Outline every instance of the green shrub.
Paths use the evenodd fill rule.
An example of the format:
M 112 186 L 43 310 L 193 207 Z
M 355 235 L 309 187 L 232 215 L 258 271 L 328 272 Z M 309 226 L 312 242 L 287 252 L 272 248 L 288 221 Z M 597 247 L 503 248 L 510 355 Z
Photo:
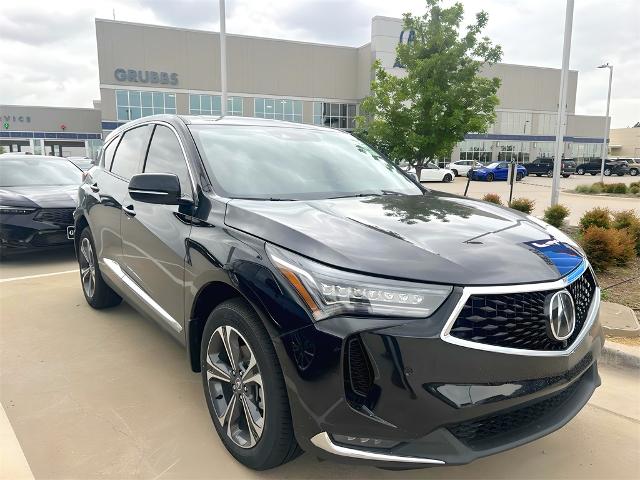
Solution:
M 638 182 L 631 182 L 629 186 L 632 187 L 636 187 L 640 188 L 640 181 L 636 181 Z
M 620 230 L 603 228 L 598 226 L 590 226 L 585 230 L 580 242 L 592 266 L 599 271 L 603 271 L 614 265 L 625 265 L 635 257 L 635 249 L 634 240 L 627 230 Z
M 578 193 L 586 193 L 584 194 L 592 193 L 591 191 L 591 187 L 592 186 L 583 184 L 584 185 L 578 185 L 575 190 Z
M 569 215 L 570 211 L 566 206 L 560 204 L 548 207 L 545 211 L 543 216 L 544 221 L 555 227 L 560 227 L 563 223 L 566 217 Z
M 503 204 L 499 195 L 494 193 L 487 193 L 482 199 L 482 200 L 499 205 L 503 205 Z
M 510 205 L 511 208 L 520 211 L 524 213 L 530 214 L 533 210 L 535 205 L 535 201 L 527 198 L 517 198 L 513 199 Z
M 605 184 L 604 187 L 604 192 L 607 193 L 611 193 L 626 194 L 627 192 L 627 188 L 626 184 L 622 183 L 612 183 L 610 184 Z
M 605 192 L 605 185 L 601 182 L 597 182 L 593 184 L 592 184 L 590 188 L 590 193 L 594 194 L 598 194 L 603 193 L 604 190 Z
M 635 244 L 635 249 L 638 255 L 640 255 L 640 217 L 632 210 L 614 212 L 612 224 L 613 228 L 620 230 L 627 230 L 634 240 Z
M 600 227 L 606 229 L 610 227 L 611 223 L 611 215 L 609 209 L 601 207 L 596 207 L 584 213 L 579 222 L 580 228 L 582 232 L 586 231 L 589 227 L 594 226 Z
M 632 185 L 634 186 L 630 186 L 629 191 L 629 193 L 637 195 L 640 194 L 640 186 Z

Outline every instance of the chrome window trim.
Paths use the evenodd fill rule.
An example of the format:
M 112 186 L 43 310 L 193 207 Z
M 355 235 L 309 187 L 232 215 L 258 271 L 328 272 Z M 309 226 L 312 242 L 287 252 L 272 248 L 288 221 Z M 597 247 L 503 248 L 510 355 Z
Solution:
M 156 302 L 132 279 L 125 273 L 117 262 L 108 258 L 103 258 L 104 263 L 125 285 L 160 316 L 169 326 L 173 330 L 179 333 L 183 330 L 182 326 L 167 312 Z
M 389 462 L 426 464 L 445 465 L 444 461 L 435 459 L 401 456 L 384 453 L 380 453 L 345 447 L 334 443 L 327 432 L 321 432 L 311 438 L 310 440 L 312 444 L 321 449 L 332 454 L 344 457 Z
M 160 195 L 169 195 L 167 192 L 151 190 L 150 190 L 128 189 L 130 190 L 127 190 L 131 193 L 147 194 Z
M 578 268 L 563 278 L 552 282 L 517 285 L 470 287 L 464 287 L 462 295 L 441 331 L 440 338 L 444 341 L 458 346 L 497 353 L 526 356 L 551 357 L 566 356 L 571 355 L 589 332 L 598 314 L 600 305 L 600 289 L 596 283 L 594 294 L 583 326 L 575 341 L 564 350 L 552 351 L 531 350 L 496 346 L 460 339 L 449 334 L 462 309 L 471 295 L 478 294 L 496 294 L 523 293 L 535 291 L 562 289 L 571 284 L 581 276 L 588 268 L 595 277 L 586 259 Z

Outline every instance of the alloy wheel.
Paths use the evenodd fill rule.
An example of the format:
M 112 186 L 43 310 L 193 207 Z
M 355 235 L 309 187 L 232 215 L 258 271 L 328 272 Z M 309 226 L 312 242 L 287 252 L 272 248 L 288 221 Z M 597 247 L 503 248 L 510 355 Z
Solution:
M 92 298 L 95 292 L 96 282 L 96 275 L 95 266 L 92 248 L 90 240 L 86 237 L 84 237 L 81 242 L 79 262 L 80 266 L 81 279 L 84 291 L 88 298 Z
M 208 390 L 217 419 L 228 438 L 238 446 L 246 449 L 254 447 L 261 438 L 265 423 L 265 399 L 261 372 L 255 354 L 242 334 L 234 328 L 226 325 L 217 328 L 209 340 L 206 355 L 206 371 Z

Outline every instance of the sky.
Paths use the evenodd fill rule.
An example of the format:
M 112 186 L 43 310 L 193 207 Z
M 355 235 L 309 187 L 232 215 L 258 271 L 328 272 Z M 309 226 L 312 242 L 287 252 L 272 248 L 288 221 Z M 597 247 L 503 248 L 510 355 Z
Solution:
M 119 20 L 217 31 L 219 27 L 218 0 L 5 0 L 0 2 L 0 104 L 15 104 L 90 107 L 99 94 L 94 18 L 113 18 Z M 606 61 L 614 65 L 611 107 L 612 127 L 628 127 L 640 121 L 640 27 L 640 0 L 576 0 L 575 5 L 570 68 L 579 71 L 576 114 L 605 115 L 608 70 L 595 68 Z M 425 0 L 227 0 L 227 32 L 231 33 L 353 46 L 360 46 L 370 41 L 370 21 L 374 15 L 401 17 L 404 11 L 419 15 L 425 11 Z M 561 64 L 565 2 L 561 0 L 464 0 L 465 18 L 470 19 L 483 8 L 489 15 L 489 23 L 484 33 L 503 48 L 503 62 L 559 68 Z

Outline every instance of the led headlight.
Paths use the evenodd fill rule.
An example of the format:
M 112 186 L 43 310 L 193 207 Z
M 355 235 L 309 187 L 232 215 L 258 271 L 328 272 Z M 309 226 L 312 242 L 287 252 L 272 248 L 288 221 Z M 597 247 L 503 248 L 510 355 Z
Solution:
M 272 245 L 267 245 L 266 249 L 271 261 L 288 281 L 311 311 L 316 320 L 343 314 L 370 315 L 421 318 L 430 316 L 446 299 L 452 291 L 452 287 L 384 279 L 338 270 L 310 260 Z
M 0 205 L 0 214 L 27 214 L 32 212 L 36 209 L 35 208 L 25 207 L 17 207 L 4 205 Z

